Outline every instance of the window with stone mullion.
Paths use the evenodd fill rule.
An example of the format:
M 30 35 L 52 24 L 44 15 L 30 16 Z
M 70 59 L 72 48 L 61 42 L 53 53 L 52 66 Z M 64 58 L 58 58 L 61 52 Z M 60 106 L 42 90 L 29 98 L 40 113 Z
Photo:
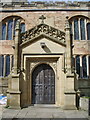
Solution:
M 6 58 L 6 69 L 5 76 L 8 76 L 10 73 L 10 55 L 7 55 Z
M 80 78 L 80 56 L 78 54 L 76 57 L 76 72 L 79 76 Z
M 6 40 L 6 24 L 2 24 L 2 40 Z
M 88 23 L 87 26 L 87 40 L 90 40 L 90 23 Z
M 3 77 L 4 67 L 4 56 L 2 55 L 0 55 L 0 77 Z
M 77 17 L 73 19 L 72 24 L 72 28 L 73 32 L 72 30 L 73 34 L 73 39 L 76 40 L 90 40 L 90 23 L 86 23 L 89 22 L 87 18 L 81 17 Z
M 72 34 L 72 23 L 70 22 L 69 26 L 70 24 L 70 34 Z
M 86 39 L 85 36 L 85 23 L 83 18 L 81 18 L 80 21 L 80 30 L 81 36 L 81 40 L 85 40 Z
M 21 31 L 21 33 L 25 32 L 25 23 L 21 23 L 20 27 Z
M 11 65 L 12 69 L 14 65 L 14 56 L 12 56 L 12 67 Z
M 1 39 L 4 40 L 12 40 L 15 35 L 15 29 L 17 21 L 18 20 L 22 21 L 21 22 L 20 29 L 21 27 L 21 33 L 25 32 L 25 24 L 22 18 L 18 17 L 11 17 L 1 22 L 3 23 L 2 26 L 2 30 Z
M 83 74 L 83 78 L 87 78 L 87 63 L 86 56 L 85 54 L 82 58 L 82 66 Z
M 88 61 L 89 63 L 88 62 L 89 68 L 89 79 L 90 77 L 90 56 L 87 58 L 89 59 Z
M 6 39 L 11 40 L 12 40 L 12 36 L 13 26 L 13 19 L 9 19 L 11 20 L 8 20 L 8 32 L 7 30 L 8 34 L 8 38 Z
M 78 21 L 77 17 L 74 21 L 74 40 L 79 40 L 79 28 Z

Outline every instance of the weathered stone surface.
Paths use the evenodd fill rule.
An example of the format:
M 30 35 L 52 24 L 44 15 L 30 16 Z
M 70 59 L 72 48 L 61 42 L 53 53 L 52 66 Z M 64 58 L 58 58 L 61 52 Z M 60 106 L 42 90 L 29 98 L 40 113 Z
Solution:
M 80 107 L 82 110 L 86 110 L 88 113 L 89 107 L 89 98 L 84 97 L 80 97 Z
M 56 119 L 56 118 L 61 120 L 64 119 L 62 120 L 66 119 L 64 120 L 68 119 L 67 120 L 71 119 L 80 120 L 78 119 L 86 120 L 88 118 L 88 114 L 87 112 L 82 110 L 83 111 L 71 110 L 62 110 L 61 108 L 57 108 L 51 107 L 53 108 L 43 107 L 37 107 L 33 106 L 35 107 L 29 107 L 21 110 L 17 110 L 13 109 L 14 110 L 6 109 L 4 108 L 1 116 L 0 117 L 4 118 L 8 118 L 12 119 L 11 118 L 15 119 L 16 118 L 27 119 L 25 118 L 31 119 L 31 118 L 35 119 L 40 118 L 40 120 L 45 118 L 52 120 L 52 119 Z
M 26 27 L 26 31 L 28 31 L 21 35 L 26 38 L 22 39 L 21 36 L 14 37 L 16 38 L 13 40 L 1 40 L 0 43 L 0 54 L 13 54 L 16 56 L 15 59 L 14 69 L 12 73 L 13 75 L 19 73 L 20 75 L 20 79 L 14 78 L 9 78 L 10 82 L 9 86 L 10 88 L 8 92 L 12 97 L 13 95 L 13 100 L 18 99 L 18 101 L 14 104 L 14 102 L 9 102 L 11 103 L 15 105 L 13 106 L 18 106 L 15 104 L 19 104 L 19 108 L 21 106 L 26 106 L 30 105 L 32 101 L 32 97 L 31 93 L 32 89 L 30 85 L 32 84 L 32 80 L 31 75 L 34 68 L 41 63 L 45 63 L 50 65 L 53 69 L 55 73 L 56 77 L 56 85 L 55 90 L 56 88 L 55 104 L 62 107 L 66 104 L 75 106 L 75 101 L 74 80 L 74 75 L 72 75 L 72 63 L 71 58 L 73 52 L 73 55 L 82 55 L 87 54 L 85 55 L 90 55 L 90 51 L 89 49 L 90 43 L 88 40 L 80 41 L 79 40 L 73 41 L 74 46 L 72 52 L 72 46 L 69 45 L 71 44 L 70 37 L 70 30 L 65 31 L 65 24 L 66 16 L 69 16 L 68 21 L 72 21 L 73 17 L 81 16 L 85 17 L 89 22 L 89 14 L 88 7 L 89 3 L 87 2 L 67 2 L 69 3 L 61 2 L 49 2 L 51 3 L 45 2 L 41 2 L 21 3 L 17 3 L 13 2 L 11 6 L 11 4 L 6 5 L 3 3 L 2 5 L 3 7 L 0 13 L 1 18 L 0 21 L 4 21 L 12 16 L 19 16 L 24 20 Z M 84 88 L 88 86 L 90 82 L 83 79 L 82 83 L 80 79 L 79 81 L 79 87 L 83 93 L 84 92 L 89 93 L 90 88 Z M 43 14 L 46 18 L 44 21 L 45 25 L 45 29 L 41 28 L 44 26 L 38 26 L 41 24 L 41 20 L 39 19 Z M 45 43 L 47 47 L 43 49 L 42 48 L 40 43 L 42 42 L 43 42 Z M 16 52 L 12 47 L 16 41 L 17 42 L 20 43 L 16 45 Z M 7 88 L 6 78 L 5 80 L 3 79 L 1 86 L 5 84 Z M 39 30 L 45 30 L 42 36 Z M 64 62 L 65 55 L 64 57 L 64 53 L 66 53 L 67 58 Z M 64 37 L 66 33 L 67 33 L 66 39 L 65 37 Z M 69 72 L 67 76 L 65 72 Z M 70 104 L 69 103 L 69 99 L 71 96 L 70 103 Z M 26 43 L 22 45 L 21 43 Z M 38 38 L 37 34 L 39 34 Z M 6 91 L 6 87 L 4 90 Z M 21 104 L 20 100 L 22 100 Z M 14 89 L 17 88 L 19 89 Z M 20 94 L 21 91 L 21 96 Z M 66 103 L 65 101 L 66 98 Z

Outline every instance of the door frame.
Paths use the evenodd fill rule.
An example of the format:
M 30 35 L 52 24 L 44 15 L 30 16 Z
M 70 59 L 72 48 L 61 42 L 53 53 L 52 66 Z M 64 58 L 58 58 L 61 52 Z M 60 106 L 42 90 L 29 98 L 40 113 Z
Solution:
M 62 79 L 62 74 L 63 70 L 62 70 L 63 68 L 62 63 L 63 65 L 62 59 L 63 61 L 63 54 L 59 54 L 61 55 L 25 55 L 24 57 L 24 61 L 27 61 L 25 62 L 24 63 L 24 68 L 26 69 L 26 73 L 24 73 L 24 76 L 27 82 L 27 101 L 28 105 L 33 105 L 32 102 L 32 73 L 35 68 L 40 64 L 48 64 L 53 70 L 55 74 L 55 105 L 57 106 L 61 106 L 64 102 L 64 86 L 63 86 L 64 84 L 61 83 L 65 82 L 61 80 L 64 79 L 64 75 L 63 73 L 63 77 Z M 27 69 L 28 67 L 29 69 L 29 70 Z M 27 74 L 28 71 L 28 76 Z M 62 84 L 62 86 L 60 85 Z M 59 91 L 61 92 L 58 92 Z

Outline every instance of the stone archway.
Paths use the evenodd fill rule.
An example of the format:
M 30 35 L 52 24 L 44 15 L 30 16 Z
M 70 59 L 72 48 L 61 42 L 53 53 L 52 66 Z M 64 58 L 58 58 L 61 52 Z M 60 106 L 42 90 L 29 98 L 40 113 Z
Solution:
M 32 104 L 55 104 L 55 74 L 53 70 L 49 65 L 45 64 L 41 64 L 37 66 L 34 70 L 32 74 Z

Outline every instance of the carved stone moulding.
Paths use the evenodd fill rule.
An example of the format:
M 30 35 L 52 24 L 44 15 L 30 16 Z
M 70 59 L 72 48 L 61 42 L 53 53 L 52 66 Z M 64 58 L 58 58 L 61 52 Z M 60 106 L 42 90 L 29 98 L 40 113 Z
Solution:
M 21 39 L 22 43 L 23 43 L 36 37 L 37 37 L 42 34 L 45 34 L 54 38 L 64 43 L 65 43 L 65 33 L 55 28 L 45 24 L 38 24 L 40 25 L 36 26 L 28 31 L 26 31 L 26 32 L 21 34 Z

